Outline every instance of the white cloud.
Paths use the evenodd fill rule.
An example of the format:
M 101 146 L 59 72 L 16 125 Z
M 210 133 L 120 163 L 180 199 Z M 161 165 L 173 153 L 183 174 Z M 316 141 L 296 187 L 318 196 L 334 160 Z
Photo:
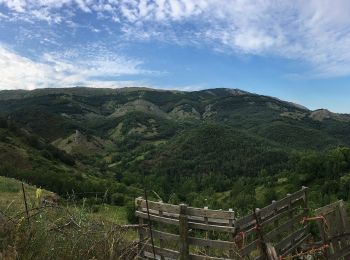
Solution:
M 12 14 L 29 19 L 45 20 L 49 23 L 73 22 L 59 14 L 62 9 L 96 13 L 96 17 L 115 21 L 115 28 L 108 28 L 112 30 L 119 30 L 124 33 L 123 38 L 130 40 L 151 40 L 166 41 L 178 44 L 207 44 L 214 50 L 218 49 L 227 53 L 240 53 L 254 55 L 273 55 L 285 58 L 299 60 L 311 66 L 313 75 L 322 76 L 335 76 L 350 75 L 350 29 L 350 0 L 311 0 L 307 1 L 299 0 L 292 1 L 262 0 L 110 0 L 0 0 L 0 5 L 6 5 Z
M 137 39 L 149 39 L 157 32 L 157 39 L 171 42 L 193 44 L 209 44 L 214 49 L 219 49 L 223 52 L 228 52 L 258 55 L 273 55 L 303 61 L 310 65 L 312 69 L 309 73 L 315 76 L 341 76 L 350 74 L 350 29 L 350 2 L 346 0 L 277 1 L 273 0 L 233 0 L 229 1 L 211 0 L 159 0 L 151 1 L 135 0 L 130 4 L 125 1 L 121 8 L 121 13 L 130 24 L 126 23 L 123 28 L 124 32 Z
M 90 56 L 86 54 L 86 59 L 82 58 L 80 53 L 75 51 L 68 53 L 62 57 L 58 57 L 57 54 L 45 54 L 37 61 L 22 56 L 0 45 L 0 75 L 2 75 L 0 79 L 0 89 L 29 89 L 49 87 L 58 87 L 82 85 L 88 86 L 101 87 L 105 86 L 112 87 L 131 85 L 131 81 L 118 80 L 118 76 L 148 74 L 153 72 L 140 69 L 141 61 L 129 59 L 122 57 L 118 57 L 114 55 L 104 56 Z

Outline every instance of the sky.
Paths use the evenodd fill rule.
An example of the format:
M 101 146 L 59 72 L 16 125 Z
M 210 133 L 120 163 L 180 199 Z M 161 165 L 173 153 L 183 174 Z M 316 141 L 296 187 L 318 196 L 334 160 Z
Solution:
M 275 0 L 53 0 L 0 0 L 0 90 L 82 86 L 95 87 L 147 87 L 191 91 L 218 87 L 237 88 L 255 93 L 272 96 L 304 105 L 311 109 L 325 108 L 338 113 L 350 113 L 350 0 L 295 0 L 291 1 Z

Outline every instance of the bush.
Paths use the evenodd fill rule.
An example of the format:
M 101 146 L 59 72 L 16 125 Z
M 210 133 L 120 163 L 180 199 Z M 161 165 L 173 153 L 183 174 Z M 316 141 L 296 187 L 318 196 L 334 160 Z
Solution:
M 111 195 L 111 200 L 112 204 L 119 206 L 124 206 L 125 202 L 125 196 L 123 194 L 119 193 L 115 193 Z
M 135 215 L 135 206 L 134 201 L 131 201 L 127 203 L 125 207 L 126 211 L 126 214 L 128 222 L 133 224 L 137 223 L 137 217 Z

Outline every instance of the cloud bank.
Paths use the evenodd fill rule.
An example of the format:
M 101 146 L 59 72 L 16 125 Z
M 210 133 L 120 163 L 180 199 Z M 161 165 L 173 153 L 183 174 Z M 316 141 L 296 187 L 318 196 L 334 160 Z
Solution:
M 350 15 L 350 0 L 311 0 L 307 1 L 297 0 L 293 1 L 259 0 L 102 0 L 0 0 L 0 21 L 35 23 L 43 23 L 66 26 L 66 31 L 83 25 L 73 18 L 82 13 L 91 15 L 100 21 L 108 21 L 108 31 L 119 34 L 121 41 L 161 41 L 173 44 L 209 47 L 213 51 L 218 51 L 232 55 L 254 55 L 268 57 L 277 57 L 294 60 L 304 63 L 310 68 L 308 73 L 314 77 L 337 77 L 350 75 Z M 140 61 L 117 57 L 101 58 L 66 60 L 58 56 L 54 57 L 43 53 L 36 62 L 4 48 L 0 48 L 0 73 L 7 76 L 0 80 L 1 85 L 13 87 L 20 82 L 26 88 L 37 86 L 48 86 L 60 84 L 91 83 L 92 79 L 121 75 L 135 75 L 147 72 L 140 70 Z M 91 28 L 96 33 L 102 29 Z
M 74 86 L 81 85 L 95 87 L 118 87 L 127 86 L 140 83 L 120 80 L 117 77 L 128 75 L 141 75 L 155 73 L 152 71 L 143 70 L 139 68 L 142 63 L 141 61 L 128 59 L 122 56 L 119 57 L 111 54 L 106 56 L 97 56 L 84 53 L 74 52 L 59 56 L 55 53 L 47 53 L 41 56 L 39 60 L 35 60 L 22 56 L 11 50 L 0 45 L 0 75 L 3 75 L 0 79 L 0 89 L 25 89 L 30 90 L 36 88 L 61 87 Z

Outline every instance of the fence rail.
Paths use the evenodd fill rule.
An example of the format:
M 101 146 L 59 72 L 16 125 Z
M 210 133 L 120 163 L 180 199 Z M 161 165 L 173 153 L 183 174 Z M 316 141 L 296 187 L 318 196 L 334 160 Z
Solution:
M 161 202 L 148 201 L 148 208 L 146 200 L 140 198 L 136 198 L 136 215 L 139 219 L 139 224 L 152 223 L 152 230 L 149 226 L 139 229 L 139 235 L 140 242 L 139 253 L 140 259 L 154 259 L 153 252 L 156 254 L 156 258 L 161 260 L 170 259 L 193 259 L 197 260 L 206 259 L 218 260 L 229 259 L 277 259 L 295 253 L 297 249 L 310 248 L 310 224 L 306 220 L 310 213 L 307 203 L 307 196 L 308 188 L 304 187 L 302 189 L 278 201 L 274 201 L 269 205 L 241 218 L 236 218 L 235 213 L 232 209 L 228 210 L 211 210 L 207 208 L 198 208 L 190 207 L 184 204 L 174 205 Z M 332 245 L 324 255 L 330 259 L 340 259 L 350 253 L 350 232 L 347 217 L 342 202 L 338 202 L 316 210 L 318 214 L 324 214 L 326 218 L 335 218 L 334 224 L 329 220 L 331 233 L 324 233 L 319 244 L 331 243 Z M 154 241 L 154 248 L 150 242 L 151 230 Z M 340 231 L 345 228 L 347 232 Z M 321 224 L 320 229 L 324 228 Z

